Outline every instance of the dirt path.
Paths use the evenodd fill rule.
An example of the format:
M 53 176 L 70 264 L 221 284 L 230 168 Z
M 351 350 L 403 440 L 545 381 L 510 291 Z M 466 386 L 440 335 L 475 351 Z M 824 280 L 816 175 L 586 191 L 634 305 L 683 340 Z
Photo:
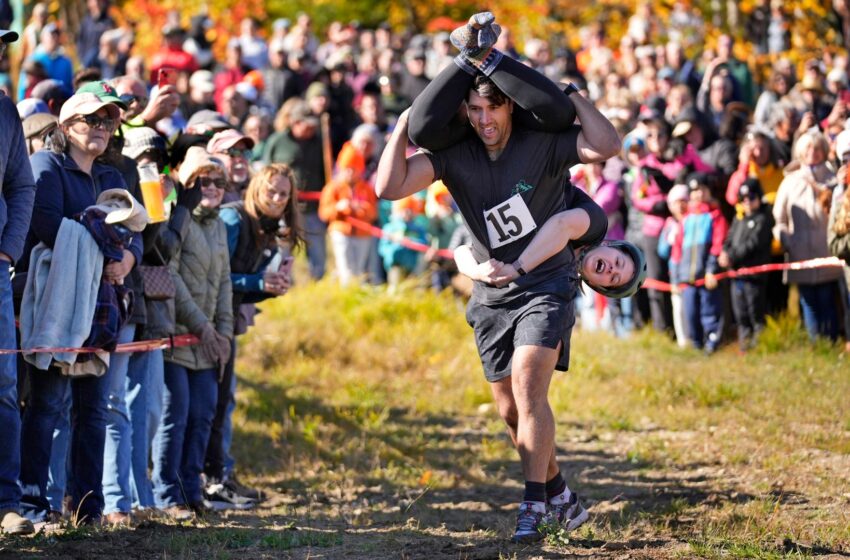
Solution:
M 709 461 L 666 468 L 649 465 L 634 455 L 636 441 L 650 439 L 683 446 L 703 445 L 707 458 L 713 454 L 700 433 L 648 431 L 615 431 L 595 435 L 577 425 L 562 432 L 559 457 L 591 511 L 591 522 L 565 541 L 552 538 L 544 544 L 522 547 L 507 542 L 513 527 L 515 502 L 521 493 L 519 466 L 513 458 L 476 462 L 476 457 L 495 435 L 487 431 L 481 418 L 468 418 L 441 429 L 438 441 L 452 443 L 439 449 L 445 474 L 457 477 L 451 489 L 421 487 L 413 490 L 378 481 L 368 485 L 360 475 L 330 477 L 330 473 L 312 473 L 313 486 L 300 492 L 290 472 L 261 481 L 271 492 L 271 498 L 257 510 L 225 513 L 186 527 L 150 521 L 132 530 L 90 531 L 74 529 L 49 537 L 0 540 L 0 558 L 42 557 L 75 559 L 224 558 L 257 559 L 273 558 L 408 559 L 552 559 L 557 558 L 664 559 L 703 556 L 689 542 L 698 526 L 730 506 L 765 498 L 754 491 L 759 472 Z M 802 494 L 784 490 L 779 501 L 783 508 L 811 509 L 829 507 L 828 497 Z M 775 554 L 796 553 L 835 558 L 850 558 L 846 552 L 806 548 L 806 544 L 783 542 L 775 545 Z M 850 471 L 850 458 L 833 456 L 820 458 L 846 473 Z M 452 471 L 452 463 L 466 467 Z

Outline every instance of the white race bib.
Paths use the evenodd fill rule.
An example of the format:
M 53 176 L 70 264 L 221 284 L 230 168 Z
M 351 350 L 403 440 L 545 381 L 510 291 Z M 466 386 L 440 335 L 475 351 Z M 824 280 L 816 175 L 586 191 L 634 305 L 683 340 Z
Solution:
M 528 208 L 520 194 L 516 194 L 504 202 L 484 212 L 484 217 L 486 222 L 490 248 L 494 249 L 513 242 L 525 236 L 536 229 L 536 224 Z

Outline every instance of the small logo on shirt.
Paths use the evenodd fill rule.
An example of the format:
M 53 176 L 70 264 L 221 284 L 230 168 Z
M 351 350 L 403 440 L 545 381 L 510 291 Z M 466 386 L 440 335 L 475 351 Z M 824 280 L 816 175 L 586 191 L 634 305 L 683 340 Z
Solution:
M 528 184 L 524 180 L 520 180 L 513 188 L 511 192 L 512 195 L 520 194 L 528 191 L 534 188 L 533 185 Z

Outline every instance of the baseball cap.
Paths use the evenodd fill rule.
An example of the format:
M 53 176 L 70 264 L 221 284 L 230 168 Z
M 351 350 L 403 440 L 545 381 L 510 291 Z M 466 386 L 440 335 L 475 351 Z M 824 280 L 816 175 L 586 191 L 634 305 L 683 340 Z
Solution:
M 107 108 L 110 117 L 116 119 L 120 118 L 120 110 L 116 103 L 103 100 L 94 93 L 84 92 L 74 94 L 64 103 L 61 109 L 59 119 L 59 124 L 65 124 L 77 116 L 93 114 L 102 108 Z
M 236 84 L 235 89 L 244 99 L 250 103 L 256 103 L 258 98 L 257 88 L 251 84 L 243 81 Z
M 660 80 L 675 79 L 675 72 L 672 67 L 666 66 L 658 70 L 657 78 Z
M 133 159 L 135 159 L 147 151 L 151 150 L 166 151 L 166 143 L 164 138 L 152 128 L 148 127 L 135 127 L 127 130 L 124 134 L 124 145 L 122 154 Z
M 213 169 L 217 169 L 223 173 L 225 172 L 223 162 L 219 159 L 212 156 L 202 147 L 197 146 L 190 146 L 186 152 L 186 155 L 178 170 L 178 178 L 181 184 L 186 188 L 194 188 L 192 180 L 201 172 Z
M 290 110 L 289 115 L 290 122 L 295 123 L 299 122 L 316 126 L 318 126 L 319 122 L 318 118 L 314 115 L 305 102 L 294 103 Z
M 101 210 L 106 213 L 105 223 L 110 224 L 120 223 L 132 231 L 141 232 L 150 221 L 146 209 L 126 189 L 114 188 L 105 190 L 98 195 L 96 203 L 93 207 Z
M 215 154 L 224 152 L 241 142 L 246 142 L 248 149 L 254 148 L 254 141 L 249 137 L 234 129 L 229 129 L 217 133 L 212 137 L 207 145 L 207 151 L 211 154 Z
M 91 93 L 95 95 L 104 102 L 113 103 L 122 109 L 126 109 L 127 107 L 126 103 L 122 101 L 115 88 L 110 85 L 105 81 L 100 80 L 86 83 L 77 89 L 76 93 Z
M 305 93 L 305 100 L 309 101 L 315 97 L 323 96 L 327 97 L 329 93 L 327 86 L 323 83 L 318 81 L 315 81 L 309 85 Z
M 752 200 L 755 199 L 761 199 L 763 195 L 763 190 L 758 179 L 750 178 L 740 185 L 738 189 L 738 201 L 740 202 L 746 199 Z
M 20 101 L 16 104 L 20 118 L 23 120 L 32 115 L 39 113 L 50 113 L 49 109 L 46 103 L 42 99 L 36 98 L 28 98 Z
M 231 127 L 228 123 L 227 123 L 222 115 L 216 111 L 208 109 L 196 111 L 189 119 L 186 126 L 187 130 L 203 127 L 214 130 L 223 130 Z
M 683 136 L 689 132 L 693 126 L 698 125 L 699 121 L 699 116 L 696 110 L 692 107 L 688 107 L 683 109 L 676 119 L 676 123 L 672 133 L 673 138 Z
M 709 187 L 711 183 L 711 178 L 707 173 L 701 172 L 693 172 L 688 175 L 686 181 L 689 191 L 693 191 L 699 188 L 704 187 Z
M 208 70 L 196 70 L 191 76 L 189 82 L 190 89 L 195 89 L 207 93 L 215 92 L 214 78 L 213 73 Z
M 689 189 L 687 185 L 679 183 L 674 185 L 670 190 L 667 195 L 667 204 L 669 205 L 674 203 L 678 201 L 687 201 L 689 198 Z
M 22 124 L 25 138 L 29 139 L 43 134 L 58 125 L 58 118 L 54 115 L 50 113 L 42 113 L 33 114 L 25 118 Z
M 19 37 L 18 33 L 12 30 L 0 29 L 0 38 L 3 42 L 8 43 L 17 41 Z

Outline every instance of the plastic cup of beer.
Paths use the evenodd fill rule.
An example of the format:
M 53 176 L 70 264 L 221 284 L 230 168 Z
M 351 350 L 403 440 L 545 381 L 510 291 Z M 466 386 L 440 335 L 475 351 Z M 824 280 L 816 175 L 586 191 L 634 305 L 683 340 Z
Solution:
M 149 216 L 151 223 L 157 223 L 165 220 L 165 214 L 163 194 L 158 167 L 155 163 L 146 163 L 138 166 L 138 170 L 140 179 L 140 185 L 145 207 Z

